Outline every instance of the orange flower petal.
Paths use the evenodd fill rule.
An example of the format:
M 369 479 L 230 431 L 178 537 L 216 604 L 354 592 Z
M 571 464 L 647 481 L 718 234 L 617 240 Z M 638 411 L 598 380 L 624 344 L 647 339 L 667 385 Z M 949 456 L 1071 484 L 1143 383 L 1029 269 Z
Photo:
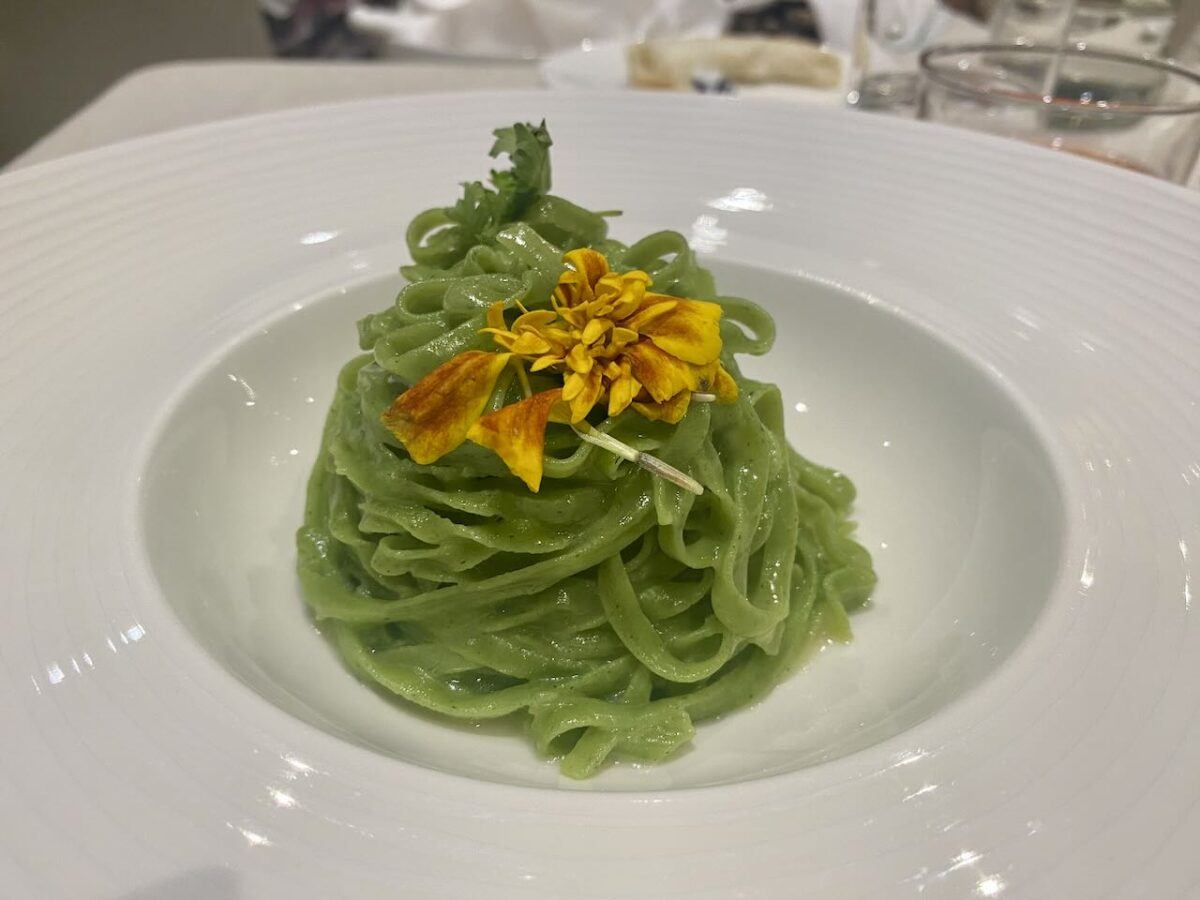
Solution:
M 587 324 L 583 330 L 581 336 L 582 343 L 589 346 L 597 341 L 613 328 L 613 324 L 610 319 L 596 318 L 592 318 Z
M 738 387 L 736 382 L 717 360 L 710 364 L 699 368 L 698 373 L 698 390 L 715 394 L 719 402 L 731 402 L 738 397 Z
M 635 296 L 632 292 L 628 292 L 614 303 L 610 314 L 613 319 L 619 321 L 626 320 L 639 309 L 641 297 Z
M 525 329 L 540 330 L 554 322 L 558 316 L 554 310 L 546 309 L 536 309 L 524 313 L 515 320 L 512 330 L 518 332 Z
M 665 422 L 669 424 L 676 424 L 685 416 L 690 404 L 691 392 L 685 389 L 663 403 L 646 403 L 636 402 L 632 404 L 636 411 L 648 419 Z
M 649 276 L 642 272 L 632 272 L 619 275 L 614 273 L 604 276 L 595 286 L 596 302 L 601 302 L 610 307 L 615 318 L 621 319 L 630 315 L 639 308 L 646 293 Z
M 699 376 L 694 367 L 663 351 L 649 341 L 642 340 L 624 349 L 623 356 L 629 361 L 633 375 L 646 389 L 656 402 L 664 402 L 684 390 L 692 391 L 697 389 Z
M 505 463 L 512 473 L 524 481 L 531 491 L 538 492 L 543 473 L 545 431 L 555 405 L 561 403 L 561 389 L 553 389 L 536 394 L 520 402 L 500 409 L 481 418 L 471 426 L 467 436 L 473 441 L 494 451 Z
M 534 331 L 523 331 L 509 347 L 514 353 L 525 356 L 539 356 L 548 352 L 552 349 L 551 343 Z
M 739 391 L 737 383 L 733 378 L 722 366 L 718 365 L 713 385 L 713 391 L 716 395 L 719 402 L 732 402 L 738 397 Z
M 599 399 L 603 389 L 602 369 L 596 365 L 586 376 L 580 376 L 583 380 L 583 388 L 571 401 L 571 423 L 577 423 L 583 420 L 596 404 Z
M 593 283 L 595 300 L 610 302 L 620 296 L 624 287 L 623 277 L 618 273 L 611 272 L 604 275 Z
M 718 321 L 721 315 L 721 307 L 717 304 L 704 301 L 680 300 L 668 315 L 658 316 L 638 328 L 640 332 L 651 339 L 659 348 L 687 362 L 697 365 L 707 365 L 719 357 L 722 345 Z M 644 313 L 639 313 L 639 317 L 656 309 L 652 307 Z
M 457 447 L 465 440 L 470 427 L 480 416 L 511 354 L 469 351 L 453 357 L 397 397 L 390 407 L 381 416 L 381 421 L 405 446 L 413 460 L 420 464 L 431 463 Z
M 503 313 L 506 305 L 504 301 L 498 301 L 491 304 L 488 309 L 487 316 L 487 322 L 489 329 L 493 329 L 500 332 L 507 332 L 508 330 Z
M 640 387 L 636 380 L 632 376 L 627 375 L 613 379 L 609 386 L 608 416 L 615 416 L 630 406 Z
M 638 336 L 637 332 L 631 329 L 624 327 L 618 326 L 613 329 L 612 335 L 609 340 L 610 345 L 618 348 L 623 347 L 637 340 Z
M 574 373 L 569 373 L 564 377 L 563 399 L 567 401 L 572 401 L 583 391 L 586 381 L 585 376 Z
M 648 324 L 672 311 L 680 301 L 675 298 L 671 298 L 664 295 L 652 295 L 661 299 L 649 304 L 643 303 L 637 314 L 627 319 L 623 324 L 629 329 L 639 332 L 643 332 Z
M 550 422 L 562 424 L 569 424 L 571 420 L 570 404 L 564 402 L 559 402 L 552 406 L 549 417 Z
M 515 341 L 515 337 L 509 332 L 491 328 L 480 329 L 480 333 L 484 333 L 491 334 L 495 343 L 507 350 L 511 350 Z
M 578 293 L 578 286 L 575 282 L 580 277 L 571 272 L 572 281 L 568 281 L 566 273 L 561 277 L 552 297 L 552 307 L 561 314 L 564 309 L 572 308 Z
M 590 372 L 594 362 L 587 348 L 584 344 L 576 344 L 566 356 L 567 365 L 575 372 L 582 374 L 586 374 Z
M 674 296 L 660 293 L 647 291 L 644 296 L 638 309 L 643 310 L 659 303 L 668 302 L 674 302 L 681 299 Z
M 597 345 L 591 348 L 590 351 L 593 358 L 599 361 L 611 360 L 622 352 L 622 347 L 609 345 Z
M 559 307 L 558 311 L 563 320 L 574 328 L 579 329 L 585 326 L 587 319 L 587 315 L 581 308 L 573 308 Z
M 624 319 L 632 315 L 642 306 L 650 281 L 649 275 L 641 271 L 634 271 L 623 274 L 623 290 L 619 300 L 614 304 L 613 317 L 619 320 Z
M 568 252 L 563 259 L 591 285 L 595 285 L 601 278 L 609 272 L 609 266 L 606 258 L 596 251 L 588 248 L 582 248 Z

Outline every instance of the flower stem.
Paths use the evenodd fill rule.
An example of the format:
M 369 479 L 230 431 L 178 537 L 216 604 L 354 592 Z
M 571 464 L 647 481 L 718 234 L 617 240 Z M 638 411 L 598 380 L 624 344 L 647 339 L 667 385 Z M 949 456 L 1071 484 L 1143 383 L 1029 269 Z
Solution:
M 523 397 L 527 399 L 532 396 L 533 391 L 523 364 L 518 358 L 514 356 L 511 361 L 516 371 L 521 388 Z
M 656 476 L 661 477 L 696 495 L 702 495 L 705 489 L 699 482 L 655 456 L 635 449 L 605 433 L 599 431 L 585 421 L 578 425 L 572 426 L 578 435 L 584 440 L 611 452 L 621 458 L 634 463 Z

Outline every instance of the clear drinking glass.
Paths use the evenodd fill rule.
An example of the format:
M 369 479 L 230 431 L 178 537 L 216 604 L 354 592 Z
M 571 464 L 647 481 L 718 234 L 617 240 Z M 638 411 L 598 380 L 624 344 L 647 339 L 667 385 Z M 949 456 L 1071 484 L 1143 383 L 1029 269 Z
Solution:
M 1083 42 L 1092 48 L 1127 52 L 1142 57 L 1162 57 L 1176 18 L 1176 6 L 1169 0 L 999 0 L 993 8 L 989 22 L 990 43 L 1053 46 Z
M 938 44 L 997 44 L 1047 46 L 1073 46 L 1083 44 L 1092 49 L 1124 52 L 1137 57 L 1162 58 L 1194 68 L 1200 66 L 1200 0 L 857 0 L 857 15 L 850 57 L 850 104 L 865 109 L 912 110 L 917 96 L 919 53 Z M 819 0 L 820 6 L 831 6 L 840 0 Z
M 994 45 L 965 45 L 932 48 L 922 54 L 918 114 L 922 118 L 1004 135 L 1113 164 L 1180 183 L 1186 183 L 1200 151 L 1200 74 L 1162 60 L 1153 60 L 1075 46 L 1066 48 Z
M 916 100 L 919 54 L 942 37 L 952 19 L 948 10 L 939 3 L 928 0 L 860 0 L 850 63 L 850 92 L 847 98 L 848 104 L 864 109 L 911 109 Z

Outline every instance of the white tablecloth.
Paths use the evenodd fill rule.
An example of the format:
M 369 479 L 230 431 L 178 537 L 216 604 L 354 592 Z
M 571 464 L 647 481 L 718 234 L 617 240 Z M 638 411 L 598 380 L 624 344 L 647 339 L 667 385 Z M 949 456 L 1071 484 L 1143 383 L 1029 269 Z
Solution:
M 535 87 L 541 85 L 534 63 L 479 63 L 424 60 L 400 63 L 355 63 L 267 61 L 223 61 L 172 63 L 149 67 L 130 74 L 11 162 L 7 168 L 20 167 L 129 138 L 210 121 L 315 104 L 406 93 Z
M 403 63 L 375 62 L 216 61 L 171 63 L 152 66 L 131 73 L 7 165 L 11 169 L 126 139 L 204 122 L 316 104 L 397 94 L 535 87 L 542 85 L 535 62 L 482 62 L 428 58 Z M 1189 181 L 1190 187 L 1200 187 L 1200 164 Z

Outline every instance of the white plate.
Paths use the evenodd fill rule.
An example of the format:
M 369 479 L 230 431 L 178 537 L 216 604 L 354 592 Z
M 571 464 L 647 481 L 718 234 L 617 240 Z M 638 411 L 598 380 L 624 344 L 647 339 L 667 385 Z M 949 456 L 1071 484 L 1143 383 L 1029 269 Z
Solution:
M 63 160 L 0 177 L 0 511 L 0 750 L 0 876 L 10 896 L 786 897 L 819 892 L 826 896 L 1177 896 L 1200 885 L 1199 656 L 1191 555 L 1200 544 L 1200 373 L 1197 368 L 1200 197 L 1141 176 L 983 136 L 851 113 L 651 95 L 526 93 L 373 101 L 203 126 Z M 586 785 L 565 784 L 516 737 L 451 728 L 385 704 L 342 672 L 304 624 L 289 541 L 336 363 L 354 351 L 353 318 L 390 296 L 407 218 L 487 170 L 488 130 L 506 121 L 546 116 L 554 133 L 557 189 L 588 206 L 625 209 L 614 230 L 625 239 L 662 226 L 682 229 L 713 264 L 726 290 L 757 294 L 781 319 L 781 343 L 759 369 L 779 381 L 792 408 L 788 431 L 801 450 L 845 468 L 860 484 L 859 520 L 882 577 L 875 607 L 855 616 L 856 643 L 825 652 L 760 706 L 700 729 L 691 751 L 661 768 L 618 767 Z
M 572 90 L 611 90 L 629 88 L 626 55 L 627 41 L 587 41 L 577 47 L 550 54 L 539 65 L 538 70 L 544 83 L 550 88 Z M 844 105 L 847 88 L 824 89 L 782 84 L 743 85 L 737 88 L 736 96 L 755 99 L 788 100 L 809 105 L 836 107 Z M 839 56 L 844 80 L 848 69 L 848 56 L 826 47 L 827 51 Z

